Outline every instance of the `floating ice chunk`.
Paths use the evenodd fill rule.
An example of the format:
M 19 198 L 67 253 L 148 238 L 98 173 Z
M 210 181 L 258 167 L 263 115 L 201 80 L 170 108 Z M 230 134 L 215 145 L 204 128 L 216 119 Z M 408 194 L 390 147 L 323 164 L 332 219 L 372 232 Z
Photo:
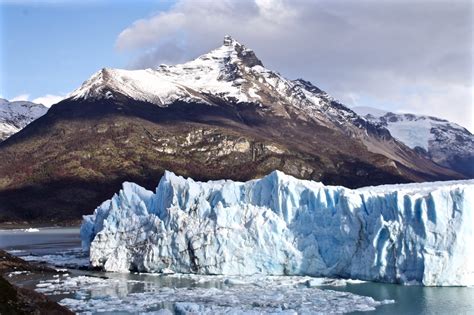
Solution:
M 164 274 L 172 274 L 176 273 L 171 269 L 167 268 L 165 268 L 161 270 L 161 273 Z
M 224 283 L 227 285 L 243 285 L 248 284 L 248 283 L 240 279 L 230 278 L 228 278 L 224 280 Z
M 182 273 L 237 275 L 265 274 L 270 275 L 307 275 L 425 285 L 470 285 L 474 283 L 474 180 L 368 187 L 355 190 L 297 179 L 276 171 L 263 178 L 242 183 L 227 180 L 204 182 L 196 182 L 166 171 L 154 193 L 134 184 L 125 183 L 121 192 L 97 208 L 93 215 L 84 218 L 81 234 L 84 249 L 90 249 L 91 265 L 110 271 L 124 271 L 159 272 L 166 268 Z
M 16 271 L 8 273 L 8 277 L 10 278 L 14 276 L 25 274 L 29 274 L 31 272 L 29 271 Z
M 312 278 L 305 281 L 306 286 L 310 288 L 312 287 L 329 286 L 344 286 L 347 284 L 347 280 L 341 279 L 320 278 L 319 278 Z
M 37 228 L 29 228 L 22 230 L 25 232 L 32 233 L 41 231 Z

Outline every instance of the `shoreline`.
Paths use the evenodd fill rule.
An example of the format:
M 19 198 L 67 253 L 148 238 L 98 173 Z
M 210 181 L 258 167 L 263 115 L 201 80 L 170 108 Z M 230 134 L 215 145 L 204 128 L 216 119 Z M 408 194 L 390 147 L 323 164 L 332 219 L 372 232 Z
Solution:
M 80 228 L 82 223 L 82 219 L 80 220 L 74 220 L 59 222 L 38 222 L 34 221 L 32 222 L 24 221 L 18 222 L 20 221 L 14 221 L 0 222 L 0 230 L 24 230 L 30 228 L 47 229 L 64 228 L 68 228 L 75 227 Z

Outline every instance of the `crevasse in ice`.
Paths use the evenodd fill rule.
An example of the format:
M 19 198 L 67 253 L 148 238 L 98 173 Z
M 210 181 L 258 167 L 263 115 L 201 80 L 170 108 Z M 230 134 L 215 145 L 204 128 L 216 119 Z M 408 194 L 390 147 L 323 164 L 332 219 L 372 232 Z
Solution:
M 474 180 L 379 186 L 362 188 L 353 190 L 338 186 L 326 186 L 318 182 L 302 180 L 275 171 L 263 178 L 242 183 L 228 180 L 197 182 L 166 171 L 154 193 L 132 183 L 124 183 L 122 190 L 97 208 L 93 215 L 85 216 L 81 231 L 83 247 L 90 252 L 91 265 L 110 271 L 127 271 L 160 272 L 165 269 L 183 273 L 240 275 L 258 274 L 327 276 L 410 284 L 437 285 L 474 285 Z

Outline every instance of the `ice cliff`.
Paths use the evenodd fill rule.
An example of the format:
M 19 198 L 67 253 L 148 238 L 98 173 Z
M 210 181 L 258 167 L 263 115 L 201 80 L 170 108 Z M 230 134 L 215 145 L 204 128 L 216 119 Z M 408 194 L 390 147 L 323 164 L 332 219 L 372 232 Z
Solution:
M 177 176 L 169 171 L 165 173 L 154 193 L 132 183 L 124 183 L 122 190 L 97 208 L 93 215 L 84 217 L 81 233 L 83 247 L 90 252 L 91 265 L 110 271 L 128 271 L 161 272 L 171 270 L 184 273 L 243 275 L 255 274 L 328 276 L 409 284 L 438 285 L 474 285 L 474 180 L 368 187 L 355 190 L 297 179 L 276 171 L 263 178 L 242 183 L 228 180 L 199 182 Z

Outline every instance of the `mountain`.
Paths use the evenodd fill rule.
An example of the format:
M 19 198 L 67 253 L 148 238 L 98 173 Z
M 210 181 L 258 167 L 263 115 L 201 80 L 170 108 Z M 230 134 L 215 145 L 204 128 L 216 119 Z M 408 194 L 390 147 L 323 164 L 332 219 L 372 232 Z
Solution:
M 161 65 L 156 69 L 136 70 L 102 69 L 41 117 L 0 145 L 0 220 L 70 220 L 91 212 L 97 205 L 117 191 L 123 181 L 132 181 L 149 189 L 154 187 L 166 169 L 201 180 L 224 178 L 244 180 L 260 177 L 277 169 L 297 177 L 353 187 L 390 183 L 463 178 L 460 174 L 439 166 L 394 139 L 386 129 L 364 119 L 307 81 L 286 79 L 278 73 L 265 68 L 254 52 L 228 36 L 222 46 L 187 63 L 173 66 Z
M 459 125 L 446 120 L 430 116 L 407 114 L 398 114 L 379 110 L 368 107 L 353 108 L 353 110 L 368 120 L 389 130 L 392 136 L 406 145 L 438 164 L 456 171 L 470 178 L 474 178 L 474 135 L 466 129 Z
M 38 104 L 26 101 L 15 101 L 11 102 L 0 98 L 0 141 L 4 140 L 22 129 L 34 120 L 43 115 L 47 112 L 48 108 L 41 104 Z

